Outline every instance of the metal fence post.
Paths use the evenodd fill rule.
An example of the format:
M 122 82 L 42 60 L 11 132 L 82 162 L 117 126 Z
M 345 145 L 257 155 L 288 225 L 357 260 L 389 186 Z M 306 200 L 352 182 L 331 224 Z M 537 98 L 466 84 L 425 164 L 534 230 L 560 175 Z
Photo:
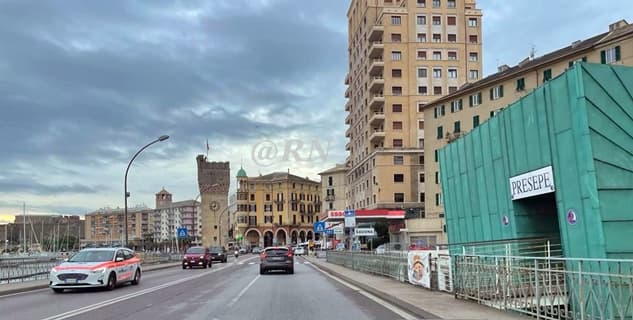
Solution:
M 538 264 L 538 260 L 534 258 L 534 269 L 535 287 L 536 311 L 536 315 L 537 319 L 540 319 L 540 300 L 541 295 L 539 289 L 540 291 L 539 281 Z
M 578 295 L 578 300 L 576 304 L 580 309 L 580 319 L 583 320 L 585 319 L 584 304 L 582 300 L 584 300 L 583 296 L 583 292 L 582 271 L 582 261 L 578 261 L 578 280 L 579 284 L 578 289 L 579 294 Z

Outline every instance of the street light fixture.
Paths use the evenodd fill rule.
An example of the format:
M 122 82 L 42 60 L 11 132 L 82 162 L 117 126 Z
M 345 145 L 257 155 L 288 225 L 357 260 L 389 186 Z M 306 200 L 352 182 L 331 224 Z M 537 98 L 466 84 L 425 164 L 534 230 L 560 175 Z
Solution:
M 168 135 L 163 135 L 146 145 L 136 152 L 136 153 L 132 158 L 128 164 L 125 174 L 124 189 L 125 206 L 124 213 L 124 217 L 125 229 L 124 227 L 125 235 L 125 246 L 128 247 L 128 209 L 127 198 L 131 195 L 127 190 L 127 178 L 130 167 L 132 163 L 139 154 L 144 150 L 150 146 L 155 143 L 164 141 L 170 138 Z

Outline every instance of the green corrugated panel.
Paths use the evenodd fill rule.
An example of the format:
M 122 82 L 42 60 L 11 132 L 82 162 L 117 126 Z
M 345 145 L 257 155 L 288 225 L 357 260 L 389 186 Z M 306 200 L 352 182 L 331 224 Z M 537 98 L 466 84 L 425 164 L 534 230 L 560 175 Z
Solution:
M 455 141 L 440 151 L 440 164 L 449 242 L 456 243 L 506 239 L 527 236 L 550 235 L 559 228 L 565 254 L 570 257 L 623 257 L 633 253 L 633 242 L 625 240 L 633 237 L 633 230 L 627 227 L 633 220 L 633 142 L 633 68 L 602 65 L 576 64 L 572 69 L 547 83 L 480 126 L 464 137 Z M 523 199 L 512 202 L 508 178 L 549 165 L 553 167 L 556 190 L 555 197 L 557 215 L 534 214 L 535 205 Z M 567 221 L 567 211 L 572 208 L 577 214 L 577 222 L 573 224 Z M 505 214 L 510 218 L 510 226 L 504 226 L 501 219 Z

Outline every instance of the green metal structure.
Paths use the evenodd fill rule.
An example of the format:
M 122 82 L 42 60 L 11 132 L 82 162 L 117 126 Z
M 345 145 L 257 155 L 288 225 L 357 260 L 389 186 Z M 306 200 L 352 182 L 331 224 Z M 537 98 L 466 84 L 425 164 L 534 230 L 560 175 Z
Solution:
M 533 91 L 463 137 L 448 145 L 439 152 L 440 171 L 449 244 L 533 237 L 560 237 L 565 257 L 633 259 L 633 67 L 578 63 L 566 72 Z M 510 178 L 551 166 L 555 192 L 512 200 Z

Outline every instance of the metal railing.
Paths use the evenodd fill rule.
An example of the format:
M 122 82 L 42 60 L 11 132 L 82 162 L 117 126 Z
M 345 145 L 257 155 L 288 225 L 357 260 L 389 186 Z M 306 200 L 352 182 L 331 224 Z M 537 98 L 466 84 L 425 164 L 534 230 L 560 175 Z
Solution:
M 355 270 L 368 273 L 375 274 L 392 278 L 402 282 L 408 281 L 407 264 L 407 252 L 396 252 L 384 254 L 379 254 L 359 252 L 347 252 L 327 251 L 326 257 L 326 261 L 331 263 L 340 265 Z
M 455 255 L 454 260 L 455 297 L 474 300 L 486 305 L 503 310 L 511 310 L 541 319 L 631 319 L 633 315 L 633 260 L 555 258 L 537 257 L 466 255 Z
M 47 279 L 52 268 L 62 263 L 64 258 L 53 256 L 42 256 L 40 257 L 27 257 L 5 258 L 0 259 L 0 285 L 10 283 Z M 182 255 L 178 254 L 138 253 L 141 259 L 145 265 L 157 264 L 182 261 Z

